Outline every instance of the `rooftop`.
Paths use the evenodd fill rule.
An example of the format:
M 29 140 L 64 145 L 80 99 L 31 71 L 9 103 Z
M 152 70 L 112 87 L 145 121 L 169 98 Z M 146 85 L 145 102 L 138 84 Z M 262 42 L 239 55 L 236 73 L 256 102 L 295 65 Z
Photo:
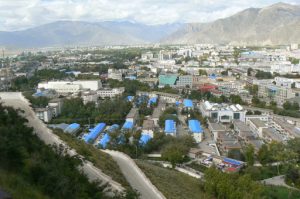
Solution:
M 203 133 L 203 130 L 199 121 L 197 120 L 189 120 L 188 122 L 189 128 L 192 133 Z

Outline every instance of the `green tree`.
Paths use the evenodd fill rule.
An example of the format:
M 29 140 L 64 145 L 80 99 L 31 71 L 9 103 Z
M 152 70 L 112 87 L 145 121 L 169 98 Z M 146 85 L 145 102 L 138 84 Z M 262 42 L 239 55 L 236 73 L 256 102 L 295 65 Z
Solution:
M 171 163 L 173 168 L 175 168 L 176 164 L 177 164 L 183 161 L 186 154 L 185 148 L 184 146 L 175 144 L 176 143 L 171 143 L 164 148 L 162 152 L 162 158 L 170 162 Z
M 247 145 L 244 150 L 245 158 L 246 161 L 249 166 L 253 166 L 255 159 L 255 151 L 253 145 Z

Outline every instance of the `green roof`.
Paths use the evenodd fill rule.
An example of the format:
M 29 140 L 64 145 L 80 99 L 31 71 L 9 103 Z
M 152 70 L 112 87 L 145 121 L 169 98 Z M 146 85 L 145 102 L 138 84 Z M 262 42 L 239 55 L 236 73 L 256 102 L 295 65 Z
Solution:
M 177 75 L 160 75 L 159 78 L 159 84 L 162 85 L 174 85 L 177 79 Z

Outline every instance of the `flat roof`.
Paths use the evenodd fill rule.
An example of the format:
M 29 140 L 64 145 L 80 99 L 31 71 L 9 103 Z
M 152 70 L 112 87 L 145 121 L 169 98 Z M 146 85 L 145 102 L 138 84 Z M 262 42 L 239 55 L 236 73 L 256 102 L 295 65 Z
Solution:
M 266 127 L 267 126 L 266 123 L 259 119 L 255 118 L 249 120 L 255 125 L 255 126 L 259 128 L 262 127 Z
M 226 128 L 221 124 L 212 122 L 209 124 L 213 132 L 214 131 L 226 131 Z

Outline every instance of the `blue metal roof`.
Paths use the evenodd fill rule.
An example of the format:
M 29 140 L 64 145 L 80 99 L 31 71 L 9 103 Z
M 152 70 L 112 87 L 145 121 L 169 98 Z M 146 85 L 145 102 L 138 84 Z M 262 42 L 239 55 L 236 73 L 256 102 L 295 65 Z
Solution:
M 176 133 L 176 124 L 174 120 L 165 120 L 165 131 L 164 129 L 165 133 L 169 133 L 172 134 Z
M 105 123 L 100 123 L 93 129 L 92 129 L 90 133 L 84 138 L 85 142 L 89 142 L 95 140 L 98 136 L 104 129 L 106 125 Z
M 203 130 L 199 121 L 197 120 L 189 120 L 188 122 L 190 131 L 193 133 L 203 133 Z
M 132 129 L 134 125 L 133 122 L 129 121 L 126 121 L 123 126 L 122 129 Z
M 239 166 L 242 165 L 242 162 L 232 159 L 228 158 L 224 158 L 223 160 L 224 162 Z
M 184 107 L 191 108 L 193 107 L 193 103 L 192 100 L 188 99 L 184 99 L 183 103 L 184 105 Z
M 104 134 L 104 135 L 100 140 L 98 144 L 99 145 L 104 148 L 106 148 L 106 147 L 110 140 L 110 138 L 109 134 L 105 133 L 107 134 Z
M 71 124 L 63 131 L 71 133 L 80 128 L 80 124 L 74 123 Z
M 147 144 L 149 140 L 150 141 L 152 138 L 152 137 L 146 134 L 142 134 L 141 139 L 140 137 L 139 143 L 142 145 Z

